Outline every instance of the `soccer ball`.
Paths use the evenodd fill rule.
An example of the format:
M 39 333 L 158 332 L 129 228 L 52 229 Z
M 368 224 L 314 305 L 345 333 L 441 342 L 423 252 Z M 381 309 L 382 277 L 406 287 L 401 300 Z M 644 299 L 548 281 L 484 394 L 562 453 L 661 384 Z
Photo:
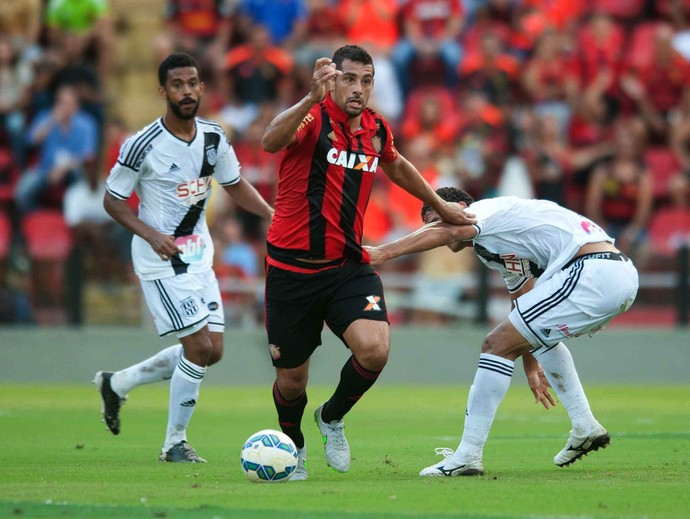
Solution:
M 298 454 L 294 442 L 285 434 L 277 430 L 266 429 L 252 434 L 244 443 L 241 453 L 241 466 L 247 478 L 253 482 L 278 482 L 287 481 L 293 474 L 297 464 Z

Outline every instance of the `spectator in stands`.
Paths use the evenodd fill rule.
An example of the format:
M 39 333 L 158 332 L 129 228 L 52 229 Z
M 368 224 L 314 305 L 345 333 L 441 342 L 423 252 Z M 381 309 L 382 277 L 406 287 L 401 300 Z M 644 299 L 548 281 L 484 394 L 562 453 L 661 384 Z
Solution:
M 641 159 L 643 151 L 641 139 L 631 128 L 630 124 L 622 123 L 617 126 L 613 157 L 595 168 L 589 182 L 586 195 L 585 210 L 587 216 L 603 224 L 607 233 L 616 240 L 616 245 L 635 259 L 637 264 L 645 264 L 649 254 L 647 242 L 647 228 L 651 215 L 653 200 L 653 181 L 650 173 Z
M 544 115 L 536 119 L 535 131 L 536 137 L 534 145 L 524 150 L 523 157 L 530 175 L 537 198 L 553 201 L 562 206 L 566 206 L 566 184 L 570 155 L 568 147 L 560 128 L 558 119 L 551 115 Z
M 239 140 L 234 143 L 234 147 L 238 160 L 242 166 L 242 171 L 244 178 L 253 185 L 265 200 L 270 203 L 274 202 L 276 187 L 276 175 L 281 157 L 265 151 L 261 146 L 261 139 L 267 122 L 260 118 L 250 124 Z
M 100 167 L 84 167 L 81 175 L 66 188 L 63 199 L 63 213 L 65 221 L 72 233 L 74 248 L 72 258 L 80 263 L 80 275 L 84 276 L 88 275 L 98 280 L 111 282 L 118 278 L 124 278 L 128 271 L 129 253 L 122 254 L 126 249 L 132 234 L 127 231 L 121 232 L 122 228 L 113 221 L 102 206 L 105 193 L 105 175 Z M 106 125 L 106 147 L 111 148 L 122 142 L 122 124 L 116 117 Z M 82 263 L 86 259 L 90 259 L 90 266 Z M 113 166 L 114 162 L 108 161 L 107 166 Z
M 221 241 L 220 258 L 222 265 L 221 269 L 224 270 L 235 277 L 244 279 L 251 278 L 256 278 L 260 273 L 260 260 L 255 250 L 249 242 L 244 239 L 241 222 L 236 218 L 232 216 L 226 216 L 220 222 Z
M 75 63 L 85 59 L 95 65 L 102 79 L 108 77 L 111 72 L 111 59 L 113 52 L 113 35 L 108 0 L 48 0 L 45 13 L 49 43 L 67 54 L 71 63 Z
M 506 161 L 509 145 L 507 131 L 506 120 L 500 109 L 490 103 L 485 94 L 478 92 L 471 92 L 462 96 L 460 110 L 463 118 L 455 149 L 455 160 L 459 185 L 465 190 L 471 193 L 479 199 L 490 195 L 494 193 Z
M 510 104 L 514 99 L 519 78 L 519 62 L 505 51 L 500 37 L 492 32 L 487 32 L 482 35 L 479 48 L 476 52 L 468 53 L 467 58 L 460 64 L 459 73 L 462 87 L 464 91 L 480 92 L 486 96 L 491 104 L 504 107 Z
M 33 78 L 33 70 L 29 63 L 21 60 L 9 38 L 0 35 L 0 134 L 4 133 L 11 145 L 14 156 L 20 166 L 24 166 L 24 141 L 25 113 L 28 107 L 30 98 L 30 90 Z
M 39 57 L 41 52 L 38 42 L 41 30 L 42 0 L 3 0 L 0 4 L 0 34 L 9 38 L 13 47 L 19 54 L 21 60 L 31 63 Z
M 348 42 L 367 48 L 376 65 L 376 86 L 371 97 L 369 106 L 392 121 L 397 121 L 401 115 L 404 102 L 404 95 L 401 89 L 391 58 L 391 54 L 399 38 L 398 23 L 399 6 L 397 0 L 345 0 L 339 3 L 339 14 L 346 22 Z
M 290 54 L 283 49 L 272 44 L 268 30 L 260 25 L 256 25 L 252 31 L 248 42 L 231 49 L 225 57 L 226 76 L 228 80 L 228 95 L 229 101 L 224 118 L 240 132 L 244 131 L 249 124 L 258 116 L 262 105 L 267 103 L 285 106 L 291 102 L 294 88 L 293 63 Z M 239 116 L 237 121 L 235 114 Z
M 570 119 L 571 107 L 576 103 L 579 91 L 579 78 L 576 66 L 563 50 L 562 36 L 552 31 L 546 31 L 539 39 L 533 56 L 526 64 L 522 72 L 522 86 L 529 101 L 538 107 L 542 113 L 547 112 L 558 119 L 559 125 L 562 131 L 566 129 Z
M 577 46 L 579 53 L 580 76 L 584 90 L 594 85 L 593 87 L 610 95 L 616 95 L 624 47 L 624 34 L 620 27 L 607 14 L 600 12 L 595 12 L 587 22 L 581 26 L 577 36 Z
M 182 0 L 168 0 L 166 11 L 166 31 L 159 36 L 156 43 L 157 53 L 161 60 L 173 52 L 180 51 L 196 56 L 206 71 L 210 71 L 215 75 L 222 71 L 222 61 L 224 56 L 229 49 L 233 31 L 232 18 L 236 8 L 235 3 L 228 0 L 216 0 L 191 2 Z M 205 81 L 210 82 L 208 77 Z
M 457 81 L 457 70 L 463 55 L 459 40 L 463 24 L 463 8 L 460 0 L 408 0 L 401 9 L 403 32 L 403 36 L 393 50 L 392 58 L 397 70 L 400 85 L 405 93 L 409 93 L 412 87 L 411 63 L 417 61 L 441 60 L 445 68 L 445 84 L 451 88 Z
M 307 14 L 305 22 L 306 26 L 305 32 L 306 36 L 305 41 L 295 50 L 294 55 L 301 85 L 306 85 L 310 83 L 313 71 L 313 64 L 319 57 L 332 55 L 335 50 L 347 42 L 347 27 L 344 18 L 340 15 L 337 4 L 328 0 L 306 0 Z
M 462 121 L 453 97 L 449 91 L 442 87 L 421 88 L 413 92 L 408 99 L 405 109 L 405 116 L 401 125 L 401 135 L 405 142 L 424 135 L 431 137 L 432 148 L 436 149 L 441 146 L 448 147 L 453 144 L 458 134 Z
M 283 0 L 277 1 L 255 0 L 240 0 L 240 12 L 243 18 L 244 29 L 248 36 L 254 31 L 254 27 L 258 25 L 265 27 L 268 31 L 272 43 L 285 49 L 290 50 L 297 48 L 305 39 L 306 31 L 307 8 L 304 0 Z
M 662 24 L 655 28 L 653 43 L 651 51 L 637 62 L 628 65 L 621 79 L 621 88 L 635 103 L 638 111 L 655 140 L 660 143 L 665 143 L 667 139 L 669 114 L 675 107 L 679 105 L 683 96 L 690 88 L 690 65 L 673 47 L 673 28 L 667 24 Z
M 37 208 L 42 194 L 53 187 L 64 186 L 75 181 L 96 167 L 98 132 L 96 121 L 88 114 L 81 110 L 77 93 L 72 86 L 63 86 L 58 90 L 55 102 L 51 110 L 39 113 L 28 130 L 29 143 L 38 149 L 38 162 L 37 167 L 24 171 L 17 186 L 16 203 L 20 211 L 28 212 Z
M 681 170 L 675 173 L 669 181 L 668 190 L 669 197 L 672 205 L 679 208 L 690 208 L 690 92 L 685 91 L 682 100 L 674 114 L 672 121 L 670 136 L 670 144 L 673 151 L 681 166 Z

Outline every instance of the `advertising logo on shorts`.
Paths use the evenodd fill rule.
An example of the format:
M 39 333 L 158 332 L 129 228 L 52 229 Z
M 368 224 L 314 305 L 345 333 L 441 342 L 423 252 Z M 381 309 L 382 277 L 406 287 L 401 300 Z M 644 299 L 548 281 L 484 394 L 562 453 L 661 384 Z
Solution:
M 180 307 L 182 311 L 185 316 L 190 318 L 195 316 L 198 312 L 198 307 L 196 303 L 192 297 L 188 297 L 180 302 Z
M 202 259 L 205 247 L 204 238 L 200 235 L 191 235 L 187 236 L 179 237 L 174 241 L 181 251 L 180 254 L 180 259 L 186 263 L 191 263 L 199 261 Z

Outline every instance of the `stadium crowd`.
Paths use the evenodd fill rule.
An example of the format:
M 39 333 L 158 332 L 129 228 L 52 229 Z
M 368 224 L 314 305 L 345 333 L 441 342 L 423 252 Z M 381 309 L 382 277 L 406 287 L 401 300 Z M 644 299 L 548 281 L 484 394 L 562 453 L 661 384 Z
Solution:
M 152 68 L 173 50 L 185 50 L 201 61 L 207 87 L 200 115 L 223 124 L 241 162 L 243 175 L 272 203 L 280 157 L 263 151 L 259 142 L 267 122 L 307 90 L 316 57 L 329 56 L 345 42 L 361 45 L 374 56 L 377 88 L 370 104 L 392 123 L 397 145 L 434 187 L 461 186 L 477 199 L 503 194 L 550 199 L 601 222 L 642 271 L 655 267 L 656 239 L 674 225 L 690 227 L 690 0 L 168 0 L 159 35 L 151 35 Z M 101 208 L 105 179 L 130 128 L 110 103 L 115 22 L 111 14 L 113 0 L 3 0 L 0 6 L 0 322 L 51 322 L 43 307 L 68 308 L 65 319 L 78 324 L 84 280 L 132 283 L 128 238 Z M 239 280 L 256 287 L 262 279 L 265 230 L 259 220 L 228 204 L 225 196 L 210 199 L 209 224 L 215 230 L 218 277 L 228 281 L 228 308 L 261 310 L 261 299 L 251 290 L 232 288 Z M 421 204 L 391 183 L 384 175 L 377 175 L 365 226 L 365 242 L 376 243 L 402 235 L 419 226 Z M 388 269 L 461 277 L 474 261 L 430 253 L 392 263 Z M 437 297 L 439 285 L 427 281 L 426 286 Z M 414 297 L 424 302 L 423 290 Z

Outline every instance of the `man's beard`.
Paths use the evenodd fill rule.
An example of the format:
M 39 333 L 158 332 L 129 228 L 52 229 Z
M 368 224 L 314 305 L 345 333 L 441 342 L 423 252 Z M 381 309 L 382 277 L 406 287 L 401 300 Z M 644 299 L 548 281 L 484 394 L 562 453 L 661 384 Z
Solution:
M 181 106 L 178 104 L 174 104 L 169 101 L 168 104 L 172 112 L 180 119 L 184 120 L 188 120 L 192 119 L 196 116 L 200 103 L 200 99 L 195 103 L 194 110 L 190 113 L 186 113 L 182 112 Z

